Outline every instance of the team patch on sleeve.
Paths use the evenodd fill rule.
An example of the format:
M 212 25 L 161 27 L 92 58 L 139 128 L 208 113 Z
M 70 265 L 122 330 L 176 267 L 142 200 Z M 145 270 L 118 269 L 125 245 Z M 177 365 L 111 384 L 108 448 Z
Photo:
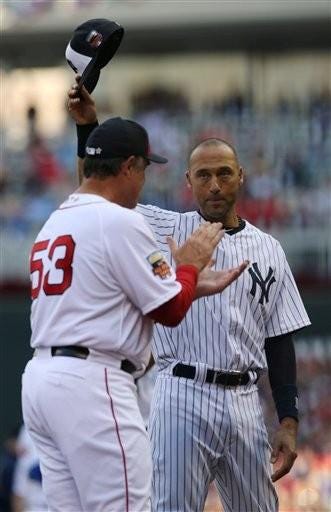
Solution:
M 152 267 L 153 274 L 161 278 L 162 279 L 166 279 L 166 278 L 171 276 L 171 269 L 169 265 L 160 251 L 157 251 L 152 253 L 146 258 Z

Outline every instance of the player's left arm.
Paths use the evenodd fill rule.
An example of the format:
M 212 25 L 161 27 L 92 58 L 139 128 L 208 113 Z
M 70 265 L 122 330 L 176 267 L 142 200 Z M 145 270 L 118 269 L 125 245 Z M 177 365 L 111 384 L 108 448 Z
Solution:
M 275 261 L 278 261 L 278 285 L 275 300 L 268 320 L 265 327 L 265 334 L 266 338 L 265 349 L 269 373 L 269 378 L 280 424 L 274 439 L 271 461 L 278 466 L 272 477 L 274 482 L 289 472 L 297 456 L 296 451 L 296 446 L 298 426 L 298 396 L 296 382 L 296 364 L 293 334 L 311 324 L 284 252 L 279 243 L 273 239 L 275 246 Z
M 271 338 L 267 338 L 265 344 L 265 349 L 268 367 L 270 384 L 280 424 L 274 438 L 271 457 L 271 462 L 278 466 L 272 475 L 272 481 L 277 481 L 290 471 L 297 456 L 296 450 L 298 425 L 298 393 L 296 383 L 296 362 L 295 351 L 292 333 L 288 333 L 283 335 Z

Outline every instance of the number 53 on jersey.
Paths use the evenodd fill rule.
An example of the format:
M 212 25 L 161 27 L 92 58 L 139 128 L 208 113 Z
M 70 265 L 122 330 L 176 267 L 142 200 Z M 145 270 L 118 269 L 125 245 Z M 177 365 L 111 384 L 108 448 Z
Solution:
M 71 286 L 73 274 L 73 266 L 72 266 L 75 249 L 75 242 L 71 235 L 62 235 L 53 240 L 44 240 L 36 242 L 32 248 L 30 260 L 31 288 L 31 299 L 33 300 L 37 298 L 42 291 L 47 295 L 61 295 Z

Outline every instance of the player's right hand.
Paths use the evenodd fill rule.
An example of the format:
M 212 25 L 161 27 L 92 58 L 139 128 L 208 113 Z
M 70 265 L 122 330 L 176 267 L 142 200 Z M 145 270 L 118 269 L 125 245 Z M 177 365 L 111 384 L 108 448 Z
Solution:
M 78 84 L 80 77 L 79 75 L 76 75 L 76 84 L 72 85 L 67 95 L 67 104 L 68 112 L 78 125 L 91 124 L 97 121 L 97 115 L 95 103 L 92 97 L 83 85 L 79 90 Z
M 225 232 L 222 228 L 222 223 L 214 223 L 206 222 L 199 227 L 185 242 L 181 247 L 177 247 L 176 242 L 168 236 L 167 241 L 171 250 L 174 260 L 177 266 L 182 264 L 193 265 L 200 271 L 206 267 L 212 258 L 212 254 L 220 241 L 223 237 Z

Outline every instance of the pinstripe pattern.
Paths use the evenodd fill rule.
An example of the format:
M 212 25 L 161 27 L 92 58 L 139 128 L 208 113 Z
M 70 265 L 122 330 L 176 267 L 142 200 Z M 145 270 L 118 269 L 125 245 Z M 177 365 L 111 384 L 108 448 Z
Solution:
M 154 350 L 161 368 L 176 360 L 188 362 L 202 362 L 213 368 L 231 370 L 263 369 L 267 367 L 264 351 L 264 342 L 266 337 L 271 337 L 302 328 L 310 323 L 281 246 L 273 237 L 246 222 L 246 228 L 233 235 L 225 235 L 215 254 L 217 269 L 233 267 L 248 259 L 251 263 L 256 262 L 264 279 L 270 266 L 276 280 L 269 289 L 269 301 L 259 304 L 261 289 L 258 285 L 254 298 L 250 293 L 252 286 L 252 277 L 247 271 L 220 295 L 200 299 L 194 302 L 188 314 L 176 329 L 157 326 L 154 337 Z M 204 221 L 196 211 L 182 214 L 162 210 L 156 207 L 139 205 L 139 209 L 151 226 L 161 248 L 171 260 L 165 236 L 173 236 L 179 244 L 183 243 L 198 226 Z
M 232 389 L 204 383 L 204 378 L 207 368 L 244 371 L 266 369 L 264 339 L 293 331 L 310 324 L 308 318 L 281 246 L 274 238 L 246 222 L 245 228 L 233 234 L 226 234 L 214 255 L 217 269 L 233 267 L 247 259 L 254 265 L 221 294 L 201 299 L 194 302 L 185 318 L 178 327 L 171 329 L 158 325 L 154 332 L 153 351 L 160 370 L 155 386 L 150 424 L 154 463 L 153 510 L 160 512 L 202 512 L 210 482 L 215 479 L 225 512 L 275 512 L 278 508 L 278 500 L 271 480 L 270 449 L 256 387 L 254 383 Z M 168 212 L 157 207 L 140 205 L 138 209 L 150 224 L 161 248 L 171 260 L 165 237 L 172 236 L 180 245 L 204 221 L 197 212 L 184 213 Z M 194 381 L 171 376 L 172 367 L 178 361 L 196 365 L 197 373 Z
M 155 385 L 150 424 L 150 431 L 153 449 L 154 472 L 153 489 L 153 510 L 165 512 L 198 512 L 203 510 L 210 482 L 215 479 L 222 501 L 225 512 L 276 512 L 278 500 L 270 478 L 271 470 L 269 461 L 270 453 L 256 386 L 252 384 L 236 390 L 170 376 L 167 372 L 160 372 Z

